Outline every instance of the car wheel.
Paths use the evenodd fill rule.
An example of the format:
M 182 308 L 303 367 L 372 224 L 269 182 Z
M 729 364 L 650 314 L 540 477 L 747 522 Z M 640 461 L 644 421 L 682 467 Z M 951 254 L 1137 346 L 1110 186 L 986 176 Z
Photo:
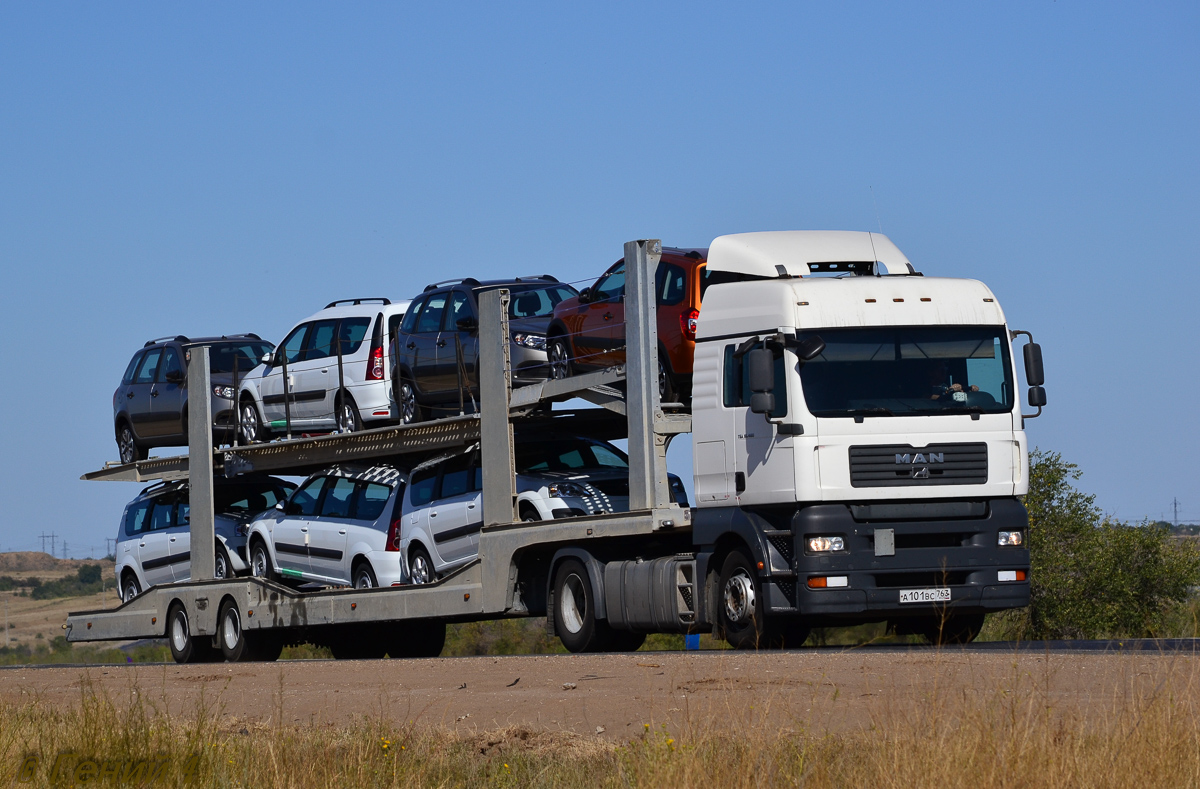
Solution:
M 228 554 L 224 547 L 218 543 L 215 548 L 214 565 L 214 578 L 219 579 L 228 579 L 233 577 L 234 575 Z
M 677 389 L 675 385 L 671 374 L 664 362 L 660 358 L 658 365 L 658 386 L 660 399 L 660 403 L 665 402 L 676 402 L 676 395 Z
M 167 620 L 167 636 L 173 659 L 179 664 L 210 662 L 218 658 L 219 654 L 213 647 L 208 638 L 196 639 L 191 633 L 187 612 L 182 604 L 176 603 L 171 607 Z
M 354 569 L 352 577 L 353 587 L 357 589 L 368 589 L 378 587 L 378 582 L 374 573 L 369 563 L 362 561 Z
M 117 432 L 117 442 L 121 464 L 127 464 L 146 459 L 148 454 L 146 449 L 142 448 L 136 440 L 131 427 L 126 423 L 122 422 Z
M 276 575 L 273 568 L 268 549 L 262 539 L 256 539 L 251 547 L 250 561 L 251 567 L 251 575 L 265 580 L 272 581 L 276 580 Z
M 521 521 L 529 523 L 536 522 L 540 522 L 541 518 L 536 508 L 532 505 L 527 503 L 523 503 L 520 508 L 520 513 Z
M 251 444 L 265 440 L 266 432 L 259 416 L 258 411 L 252 400 L 245 400 L 241 405 L 239 411 L 239 430 L 242 441 L 246 444 Z
M 402 378 L 399 387 L 399 397 L 398 406 L 401 424 L 412 424 L 424 420 L 423 410 L 417 400 L 414 384 L 408 378 Z
M 572 375 L 572 366 L 569 348 L 566 338 L 559 336 L 551 339 L 547 349 L 548 360 L 551 378 L 557 380 L 565 379 Z
M 123 602 L 129 602 L 139 595 L 141 591 L 140 586 L 135 575 L 131 572 L 127 572 L 123 580 L 121 597 Z
M 362 423 L 355 403 L 351 395 L 345 394 L 339 398 L 336 419 L 338 433 L 346 433 L 357 432 L 362 429 Z
M 741 551 L 732 551 L 724 562 L 719 582 L 718 621 L 721 636 L 735 649 L 754 649 L 763 644 L 765 633 L 760 584 L 752 564 Z
M 432 583 L 435 579 L 435 574 L 432 563 L 426 550 L 419 546 L 410 551 L 409 560 L 409 579 L 411 584 L 425 584 Z
M 928 620 L 921 629 L 921 633 L 929 643 L 938 646 L 967 644 L 973 641 L 979 634 L 984 623 L 984 614 L 965 615 L 958 614 L 943 617 L 935 616 Z
M 269 631 L 248 631 L 243 629 L 241 616 L 237 605 L 231 599 L 223 605 L 219 614 L 217 626 L 217 634 L 222 654 L 228 662 L 269 661 L 277 660 L 282 650 L 282 640 L 277 633 Z
M 561 564 L 556 572 L 553 588 L 554 600 L 553 604 L 554 628 L 564 646 L 572 653 L 595 652 L 604 650 L 609 632 L 606 624 L 597 620 L 595 616 L 595 603 L 588 573 L 583 564 L 576 559 L 568 559 Z

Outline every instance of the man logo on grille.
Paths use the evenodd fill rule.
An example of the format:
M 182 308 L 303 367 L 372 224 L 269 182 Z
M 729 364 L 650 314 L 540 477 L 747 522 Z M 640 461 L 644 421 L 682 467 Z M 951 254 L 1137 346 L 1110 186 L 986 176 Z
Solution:
M 921 453 L 916 453 L 915 456 L 911 453 L 895 454 L 895 464 L 907 464 L 944 463 L 944 452 L 935 453 L 931 452 L 927 454 Z
M 921 467 L 919 468 L 915 467 L 911 469 L 911 478 L 916 479 L 927 479 L 931 476 L 928 467 Z

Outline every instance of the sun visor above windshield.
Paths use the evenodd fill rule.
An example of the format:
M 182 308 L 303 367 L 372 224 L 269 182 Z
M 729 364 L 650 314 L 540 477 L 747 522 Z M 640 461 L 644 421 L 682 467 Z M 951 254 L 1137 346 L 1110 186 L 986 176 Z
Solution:
M 901 275 L 915 273 L 904 254 L 883 234 L 853 231 L 774 231 L 724 235 L 713 240 L 709 252 L 707 264 L 709 272 L 726 272 L 764 278 L 777 278 L 784 272 L 791 277 L 808 276 L 813 270 L 810 264 L 817 264 L 822 272 L 837 273 L 831 264 L 847 264 L 845 270 L 850 273 L 860 270 L 867 264 L 879 263 L 879 273 Z

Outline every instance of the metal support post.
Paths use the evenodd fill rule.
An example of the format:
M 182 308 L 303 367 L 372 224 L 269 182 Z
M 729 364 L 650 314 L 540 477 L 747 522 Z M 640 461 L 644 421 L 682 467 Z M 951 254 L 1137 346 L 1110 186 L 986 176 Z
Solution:
M 481 461 L 483 474 L 483 521 L 485 526 L 510 523 L 516 520 L 516 498 L 513 453 L 513 437 L 509 411 L 511 388 L 511 360 L 508 315 L 510 296 L 508 289 L 496 289 L 479 294 L 479 336 L 480 422 Z
M 630 471 L 629 507 L 631 511 L 669 507 L 671 503 L 665 460 L 665 449 L 658 452 L 655 423 L 663 419 L 658 383 L 659 370 L 656 303 L 654 291 L 655 276 L 661 256 L 661 242 L 657 240 L 639 240 L 625 243 L 626 293 L 625 297 L 626 375 L 626 413 L 628 424 L 628 448 Z
M 340 422 L 340 412 L 344 405 L 342 401 L 345 396 L 344 371 L 343 362 L 342 343 L 340 333 L 340 323 L 339 326 L 339 334 L 335 339 L 337 346 L 338 374 L 338 394 L 334 401 L 335 407 L 335 412 L 334 416 L 336 432 L 340 434 L 343 432 Z
M 212 439 L 211 385 L 208 346 L 196 346 L 189 351 L 188 384 L 190 393 L 188 407 L 188 456 L 190 523 L 190 581 L 212 580 L 215 572 L 214 498 L 213 493 L 214 457 Z

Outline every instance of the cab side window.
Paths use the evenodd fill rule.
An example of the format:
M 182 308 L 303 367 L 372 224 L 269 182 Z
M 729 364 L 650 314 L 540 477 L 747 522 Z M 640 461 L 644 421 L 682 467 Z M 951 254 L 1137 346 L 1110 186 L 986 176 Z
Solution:
M 162 352 L 162 348 L 156 348 L 147 352 L 143 358 L 142 362 L 132 382 L 140 384 L 148 384 L 153 382 Z
M 344 356 L 356 353 L 359 349 L 371 323 L 371 318 L 345 318 L 341 320 L 338 332 L 339 340 L 341 347 L 341 352 Z M 338 350 L 335 344 L 331 355 L 336 355 Z
M 729 345 L 725 347 L 723 374 L 723 405 L 728 408 L 749 406 L 752 393 L 749 387 L 749 371 L 745 361 L 745 355 L 735 356 L 735 345 Z M 780 348 L 773 348 L 775 387 L 775 407 L 769 415 L 773 418 L 786 417 L 787 409 L 786 373 L 783 354 Z M 754 347 L 759 348 L 764 347 L 761 343 Z
M 326 477 L 318 477 L 310 481 L 297 490 L 290 501 L 288 506 L 290 513 L 310 517 L 315 515 L 322 488 L 326 481 Z
M 125 516 L 124 531 L 127 536 L 134 536 L 148 531 L 149 523 L 148 517 L 152 502 L 147 500 L 130 505 Z
M 423 470 L 413 475 L 409 485 L 410 501 L 413 506 L 421 506 L 430 502 L 433 498 L 434 489 L 437 479 L 437 468 Z
M 165 351 L 165 354 L 159 367 L 157 378 L 157 382 L 165 382 L 169 380 L 168 375 L 172 373 L 177 373 L 176 381 L 182 381 L 183 370 L 179 354 L 174 347 L 168 346 Z

